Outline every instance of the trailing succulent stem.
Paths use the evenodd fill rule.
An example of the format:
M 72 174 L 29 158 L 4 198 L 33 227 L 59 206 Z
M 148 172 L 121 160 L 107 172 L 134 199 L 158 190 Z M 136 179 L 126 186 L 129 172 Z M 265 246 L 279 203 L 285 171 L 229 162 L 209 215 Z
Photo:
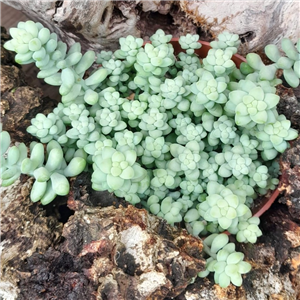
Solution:
M 199 273 L 200 278 L 214 271 L 216 283 L 225 288 L 231 282 L 239 287 L 242 283 L 242 275 L 251 269 L 250 264 L 243 261 L 243 254 L 235 251 L 235 245 L 228 242 L 228 236 L 219 233 L 225 230 L 235 235 L 238 242 L 254 243 L 262 233 L 259 228 L 259 219 L 251 215 L 251 204 L 258 194 L 264 194 L 278 183 L 278 173 L 274 167 L 274 159 L 288 147 L 288 142 L 299 135 L 291 126 L 290 121 L 275 111 L 279 99 L 274 86 L 282 81 L 274 77 L 277 69 L 283 69 L 287 82 L 294 87 L 299 84 L 299 40 L 296 47 L 287 39 L 282 40 L 282 48 L 288 57 L 283 57 L 274 45 L 267 46 L 265 51 L 274 64 L 265 66 L 257 55 L 248 53 L 247 60 L 238 70 L 232 59 L 239 44 L 238 35 L 224 32 L 213 42 L 206 58 L 200 59 L 195 52 L 202 46 L 197 35 L 187 35 L 178 39 L 183 51 L 175 56 L 170 36 L 159 30 L 150 38 L 151 42 L 144 45 L 142 39 L 129 36 L 120 39 L 120 49 L 114 52 L 100 52 L 88 51 L 82 55 L 80 43 L 73 44 L 70 49 L 42 24 L 26 21 L 9 31 L 13 39 L 5 43 L 4 47 L 17 53 L 15 59 L 20 64 L 34 63 L 39 70 L 38 78 L 43 78 L 46 83 L 59 87 L 61 102 L 49 115 L 38 114 L 26 130 L 42 142 L 30 144 L 29 158 L 25 144 L 11 146 L 8 132 L 1 131 L 1 172 L 2 186 L 9 186 L 23 173 L 34 177 L 35 181 L 31 193 L 31 199 L 48 205 L 57 195 L 66 195 L 69 191 L 68 177 L 76 176 L 83 171 L 90 171 L 92 175 L 92 187 L 99 191 L 107 190 L 133 204 L 140 203 L 153 214 L 163 218 L 170 224 L 184 222 L 189 232 L 196 236 L 210 235 L 204 240 L 204 248 L 208 256 L 206 271 Z

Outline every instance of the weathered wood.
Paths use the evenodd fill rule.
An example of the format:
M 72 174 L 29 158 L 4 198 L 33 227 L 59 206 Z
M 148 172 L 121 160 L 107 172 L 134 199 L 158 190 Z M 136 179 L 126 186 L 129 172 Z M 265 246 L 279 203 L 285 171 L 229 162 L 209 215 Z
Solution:
M 300 37 L 299 18 L 300 3 L 297 1 L 271 0 L 257 1 L 247 1 L 225 0 L 221 1 L 201 0 L 196 0 L 192 1 L 186 0 L 180 0 L 181 7 L 186 13 L 197 25 L 202 27 L 210 32 L 215 36 L 224 30 L 239 34 L 245 43 L 243 50 L 246 53 L 250 51 L 259 51 L 265 46 L 270 43 L 278 44 L 284 36 L 296 41 Z
M 240 35 L 244 43 L 242 49 L 245 53 L 256 50 L 260 50 L 268 43 L 278 43 L 282 37 L 286 36 L 295 40 L 300 37 L 299 24 L 299 15 L 300 3 L 296 1 L 271 0 L 259 1 L 237 1 L 233 0 L 213 1 L 208 0 L 194 1 L 183 0 L 177 1 L 114 1 L 110 0 L 100 1 L 91 1 L 87 0 L 77 1 L 59 1 L 21 0 L 17 1 L 1 0 L 3 2 L 17 9 L 21 10 L 31 19 L 42 22 L 45 26 L 59 34 L 60 38 L 69 44 L 79 41 L 85 49 L 89 48 L 94 50 L 109 49 L 116 49 L 118 45 L 118 38 L 129 35 L 138 36 L 148 39 L 159 27 L 175 36 L 188 33 L 200 33 L 201 39 L 211 39 L 225 29 Z

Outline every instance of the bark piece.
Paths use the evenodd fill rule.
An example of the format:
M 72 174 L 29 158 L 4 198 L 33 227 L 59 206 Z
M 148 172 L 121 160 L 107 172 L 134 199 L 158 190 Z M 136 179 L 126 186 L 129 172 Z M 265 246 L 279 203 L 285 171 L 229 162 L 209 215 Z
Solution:
M 63 234 L 66 239 L 65 250 L 72 255 L 83 256 L 96 254 L 101 256 L 101 260 L 96 260 L 89 272 L 94 279 L 95 272 L 102 275 L 98 279 L 101 283 L 98 289 L 100 299 L 108 299 L 112 293 L 121 299 L 147 299 L 155 296 L 157 300 L 169 296 L 174 297 L 182 291 L 204 266 L 204 262 L 201 258 L 202 244 L 200 240 L 190 236 L 184 231 L 178 231 L 172 229 L 173 239 L 167 239 L 161 236 L 161 223 L 165 221 L 150 215 L 144 210 L 140 210 L 130 205 L 126 208 L 122 207 L 115 209 L 111 206 L 104 208 L 88 208 L 76 212 L 64 228 Z
M 2 209 L 1 216 L 1 267 L 0 296 L 7 300 L 16 299 L 23 287 L 19 285 L 19 281 L 31 275 L 27 272 L 19 268 L 22 264 L 26 264 L 26 260 L 36 253 L 44 253 L 49 247 L 53 247 L 61 237 L 62 228 L 62 224 L 58 222 L 56 217 L 46 217 L 45 211 L 40 208 L 39 204 L 31 202 L 29 198 L 30 190 L 32 183 L 32 179 L 27 180 L 26 176 L 21 181 L 17 181 L 14 185 L 1 190 L 1 204 Z
M 80 41 L 84 49 L 90 48 L 95 49 L 112 48 L 116 47 L 118 38 L 124 36 L 131 34 L 135 36 L 139 36 L 139 32 L 136 26 L 137 19 L 134 8 L 131 3 L 127 4 L 123 1 L 115 6 L 112 1 L 61 1 L 44 3 L 35 1 L 26 0 L 24 1 L 7 1 L 4 3 L 24 12 L 31 20 L 40 21 L 44 24 L 52 31 L 57 33 L 63 41 L 70 45 L 76 41 Z M 117 7 L 125 6 L 122 11 Z
M 24 86 L 22 87 L 18 87 L 2 95 L 1 112 L 2 114 L 3 130 L 9 131 L 12 141 L 19 141 L 26 142 L 32 140 L 32 137 L 26 132 L 26 128 L 31 124 L 30 120 L 36 115 L 35 111 L 41 106 L 41 101 L 42 91 L 38 88 L 33 88 Z
M 2 95 L 9 92 L 10 91 L 21 85 L 24 85 L 24 81 L 22 81 L 21 76 L 21 70 L 15 66 L 13 65 L 11 66 L 7 65 L 1 67 L 1 73 L 0 71 L 1 81 L 1 93 Z
M 145 211 L 136 209 L 130 206 L 127 209 L 121 208 L 114 210 L 111 206 L 101 210 L 93 209 L 94 213 L 86 216 L 86 220 L 91 226 L 100 220 L 99 228 L 104 228 L 99 231 L 93 231 L 97 236 L 84 236 L 87 243 L 78 255 L 83 256 L 89 253 L 94 253 L 96 248 L 99 255 L 109 258 L 112 255 L 115 266 L 108 263 L 104 269 L 104 273 L 110 271 L 111 276 L 109 281 L 101 278 L 102 284 L 97 288 L 101 299 L 106 299 L 105 296 L 110 290 L 110 286 L 113 282 L 117 282 L 118 288 L 113 292 L 118 294 L 121 299 L 146 299 L 150 297 L 161 295 L 158 299 L 163 299 L 167 295 L 174 295 L 178 294 L 178 289 L 182 290 L 187 285 L 191 275 L 195 276 L 198 269 L 203 267 L 203 261 L 198 260 L 198 267 L 196 259 L 196 266 L 194 259 L 183 253 L 180 250 L 172 241 L 159 238 L 155 232 L 151 232 L 151 227 L 157 225 L 152 223 L 151 217 Z M 82 219 L 80 216 L 82 212 L 75 213 L 73 222 L 77 222 Z M 65 227 L 64 235 L 73 236 L 73 232 L 68 232 L 68 228 Z M 197 249 L 201 254 L 201 244 L 198 239 Z M 73 245 L 80 244 L 73 240 L 69 240 Z M 84 228 L 84 224 L 80 226 L 76 225 L 75 228 Z M 72 246 L 66 245 L 69 252 Z M 89 242 L 89 240 L 96 240 L 100 242 Z M 150 223 L 146 227 L 145 221 Z M 106 240 L 108 235 L 111 240 Z M 172 284 L 172 278 L 176 279 Z M 82 236 L 78 232 L 77 236 Z M 76 251 L 80 251 L 77 247 Z M 101 269 L 103 273 L 103 267 Z
M 300 139 L 299 136 L 296 140 L 291 143 L 292 147 L 284 152 L 281 158 L 280 165 L 281 163 L 281 180 L 279 188 L 285 194 L 278 200 L 282 203 L 286 204 L 290 213 L 294 220 L 300 220 L 300 162 Z
M 298 299 L 300 292 L 299 280 L 300 266 L 297 262 L 297 257 L 300 253 L 299 244 L 300 231 L 299 218 L 296 222 L 291 220 L 293 218 L 285 206 L 276 204 L 271 208 L 263 218 L 261 226 L 264 236 L 260 239 L 263 240 L 265 245 L 271 246 L 274 250 L 274 255 L 275 259 L 265 271 L 261 272 L 259 268 L 253 270 L 254 274 L 258 280 L 262 277 L 261 283 L 256 282 L 257 291 L 259 286 L 263 287 L 265 291 L 269 291 L 269 296 L 273 297 L 282 295 L 283 299 Z M 269 285 L 265 285 L 266 279 L 269 281 Z M 256 255 L 251 259 L 256 260 Z M 268 253 L 265 257 L 269 257 Z M 290 259 L 294 256 L 294 260 Z
M 294 89 L 288 88 L 282 85 L 278 85 L 280 86 L 277 86 L 277 92 L 280 97 L 280 101 L 277 106 L 277 110 L 279 114 L 284 114 L 288 120 L 290 120 L 293 128 L 297 129 L 299 132 L 300 128 L 300 104 L 298 99 L 300 99 L 300 93 L 299 95 L 300 88 L 296 89 Z
M 12 52 L 7 50 L 4 47 L 3 49 L 3 44 L 10 39 L 10 35 L 8 34 L 7 33 L 6 28 L 5 28 L 1 26 L 1 64 L 4 65 L 9 65 L 13 64 L 13 60 L 14 56 Z

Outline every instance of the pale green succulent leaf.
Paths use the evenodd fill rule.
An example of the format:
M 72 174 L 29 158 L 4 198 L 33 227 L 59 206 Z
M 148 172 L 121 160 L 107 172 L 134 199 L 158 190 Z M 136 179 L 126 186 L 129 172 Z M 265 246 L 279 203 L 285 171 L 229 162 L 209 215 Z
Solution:
M 214 253 L 216 253 L 221 249 L 228 243 L 229 239 L 227 235 L 225 234 L 218 234 L 220 235 L 216 235 L 214 239 L 212 240 L 211 247 L 211 251 Z
M 64 196 L 68 194 L 70 188 L 69 183 L 66 177 L 59 173 L 55 172 L 51 175 L 50 180 L 51 178 L 52 188 L 53 190 L 57 195 Z

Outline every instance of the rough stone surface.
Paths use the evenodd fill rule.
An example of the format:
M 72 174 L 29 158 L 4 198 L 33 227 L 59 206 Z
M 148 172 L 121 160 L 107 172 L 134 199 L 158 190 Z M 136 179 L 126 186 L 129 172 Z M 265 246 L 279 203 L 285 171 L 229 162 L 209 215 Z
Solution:
M 229 286 L 225 290 L 214 284 L 211 277 L 203 279 L 197 278 L 194 283 L 189 284 L 191 279 L 203 268 L 202 249 L 201 240 L 189 236 L 186 231 L 170 227 L 162 220 L 128 204 L 106 192 L 95 192 L 90 187 L 90 176 L 84 173 L 72 180 L 72 189 L 66 203 L 63 199 L 55 200 L 54 204 L 46 206 L 46 214 L 38 204 L 30 203 L 29 196 L 31 181 L 23 181 L 16 184 L 13 189 L 6 190 L 5 198 L 15 199 L 11 203 L 6 201 L 5 209 L 2 213 L 2 221 L 6 223 L 2 228 L 2 275 L 0 285 L 4 299 L 138 299 L 175 299 L 179 300 L 204 299 L 268 300 L 275 299 L 298 300 L 300 293 L 300 231 L 299 220 L 290 214 L 288 206 L 277 202 L 261 219 L 262 236 L 255 245 L 241 244 L 237 249 L 245 254 L 245 258 L 252 266 L 252 271 L 245 275 L 242 287 Z M 64 203 L 68 205 L 75 213 L 69 211 Z M 6 297 L 8 292 L 13 296 L 13 290 L 15 297 Z M 65 218 L 64 226 L 60 221 Z

